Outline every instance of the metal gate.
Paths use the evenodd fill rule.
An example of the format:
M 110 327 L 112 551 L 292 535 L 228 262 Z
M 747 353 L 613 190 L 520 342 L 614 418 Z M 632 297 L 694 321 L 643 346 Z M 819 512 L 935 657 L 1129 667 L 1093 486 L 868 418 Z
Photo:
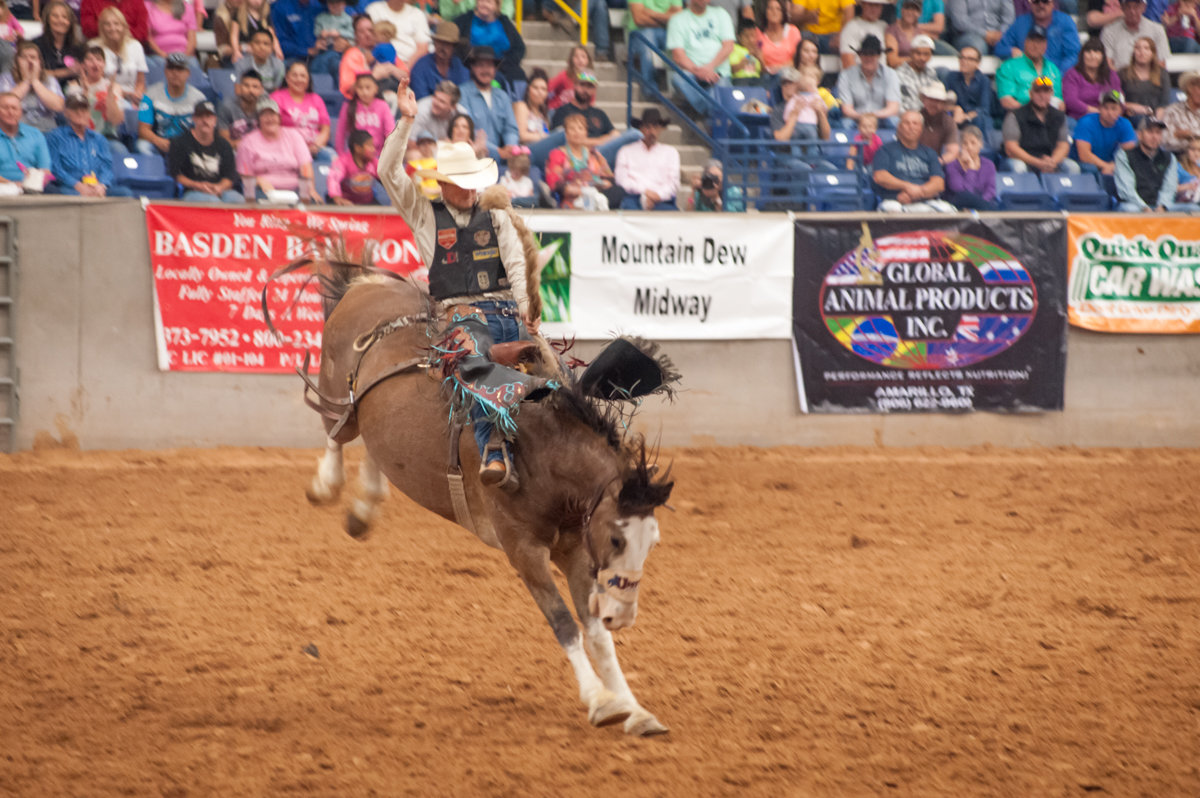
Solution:
M 15 449 L 17 419 L 19 414 L 19 385 L 15 351 L 15 318 L 17 289 L 16 234 L 16 223 L 12 217 L 0 217 L 0 452 L 11 452 Z

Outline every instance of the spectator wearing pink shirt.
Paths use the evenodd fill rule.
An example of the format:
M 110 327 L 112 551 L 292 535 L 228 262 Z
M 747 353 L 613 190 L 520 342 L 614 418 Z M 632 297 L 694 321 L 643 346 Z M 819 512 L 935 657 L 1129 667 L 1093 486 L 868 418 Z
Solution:
M 349 136 L 349 150 L 340 154 L 332 163 L 328 177 L 328 197 L 333 203 L 341 206 L 356 205 L 375 205 L 390 206 L 390 200 L 378 178 L 376 148 L 370 134 L 364 130 L 356 130 Z
M 160 61 L 165 62 L 166 57 L 173 53 L 184 53 L 193 63 L 191 68 L 195 70 L 200 68 L 196 55 L 196 41 L 197 23 L 195 10 L 191 0 L 146 0 L 149 27 L 146 55 L 148 62 Z
M 675 148 L 657 140 L 669 122 L 654 106 L 644 111 L 640 119 L 634 119 L 633 124 L 642 134 L 641 140 L 627 144 L 620 149 L 616 158 L 615 183 L 627 192 L 620 205 L 621 210 L 677 210 L 676 201 L 680 184 L 680 156 Z
M 243 190 L 247 200 L 262 199 L 275 199 L 274 192 L 293 191 L 303 200 L 321 201 L 314 188 L 312 160 L 307 146 L 298 130 L 283 127 L 277 106 L 269 99 L 258 107 L 258 128 L 243 137 L 237 151 L 237 170 L 243 181 Z
M 341 109 L 337 126 L 336 149 L 338 153 L 347 152 L 347 140 L 354 130 L 364 130 L 371 134 L 377 152 L 381 149 L 385 139 L 395 126 L 394 115 L 389 105 L 377 97 L 378 85 L 371 73 L 363 73 L 357 77 L 354 86 L 354 95 Z
M 303 137 L 314 161 L 318 163 L 330 163 L 337 154 L 328 146 L 331 132 L 330 119 L 324 102 L 321 97 L 312 91 L 312 82 L 308 68 L 303 61 L 295 61 L 289 66 L 285 75 L 284 86 L 271 94 L 269 98 L 278 105 L 283 127 L 296 129 Z

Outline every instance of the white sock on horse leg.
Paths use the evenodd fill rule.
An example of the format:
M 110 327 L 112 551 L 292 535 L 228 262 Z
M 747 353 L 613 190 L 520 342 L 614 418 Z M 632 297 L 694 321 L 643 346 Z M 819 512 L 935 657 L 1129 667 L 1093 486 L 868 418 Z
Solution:
M 316 473 L 306 493 L 310 501 L 321 503 L 328 502 L 336 498 L 345 482 L 345 475 L 343 458 L 342 445 L 332 439 L 327 438 L 325 451 L 319 460 Z

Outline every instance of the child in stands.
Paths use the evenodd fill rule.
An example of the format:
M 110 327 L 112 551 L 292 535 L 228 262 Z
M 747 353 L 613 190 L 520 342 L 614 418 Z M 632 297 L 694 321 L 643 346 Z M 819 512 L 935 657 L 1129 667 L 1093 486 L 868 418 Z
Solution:
M 729 57 L 732 81 L 733 85 L 747 85 L 758 86 L 762 83 L 763 65 L 758 44 L 758 30 L 753 21 L 742 18 L 738 25 L 737 41 Z
M 534 185 L 530 176 L 530 160 L 528 148 L 518 146 L 513 148 L 513 152 L 507 162 L 507 170 L 499 180 L 500 185 L 504 187 L 511 199 L 529 199 L 534 197 Z
M 378 179 L 376 150 L 371 134 L 364 130 L 356 130 L 350 135 L 348 151 L 341 153 L 330 167 L 327 186 L 328 197 L 335 205 L 390 205 L 390 201 Z
M 878 118 L 872 113 L 865 113 L 860 116 L 858 123 L 858 131 L 854 139 L 855 145 L 850 148 L 846 163 L 846 169 L 853 170 L 859 167 L 859 147 L 862 147 L 861 166 L 864 170 L 869 168 L 877 151 L 882 145 L 882 140 L 878 133 Z

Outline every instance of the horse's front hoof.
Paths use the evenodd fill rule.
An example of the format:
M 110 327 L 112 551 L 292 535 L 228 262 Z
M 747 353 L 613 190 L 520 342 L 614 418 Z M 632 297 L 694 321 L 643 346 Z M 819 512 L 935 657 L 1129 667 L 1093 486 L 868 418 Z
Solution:
M 587 719 L 593 726 L 600 727 L 612 725 L 626 721 L 631 716 L 631 711 L 626 703 L 618 699 L 613 694 L 609 693 L 592 702 Z
M 320 506 L 329 504 L 338 498 L 342 485 L 335 485 L 329 486 L 315 479 L 305 490 L 305 495 L 308 501 L 314 505 Z
M 625 722 L 624 730 L 628 735 L 644 737 L 669 733 L 669 729 L 652 715 L 646 712 L 642 711 L 629 717 Z
M 346 530 L 350 537 L 359 541 L 365 541 L 369 536 L 371 531 L 369 523 L 361 519 L 352 512 L 348 512 L 346 520 Z

